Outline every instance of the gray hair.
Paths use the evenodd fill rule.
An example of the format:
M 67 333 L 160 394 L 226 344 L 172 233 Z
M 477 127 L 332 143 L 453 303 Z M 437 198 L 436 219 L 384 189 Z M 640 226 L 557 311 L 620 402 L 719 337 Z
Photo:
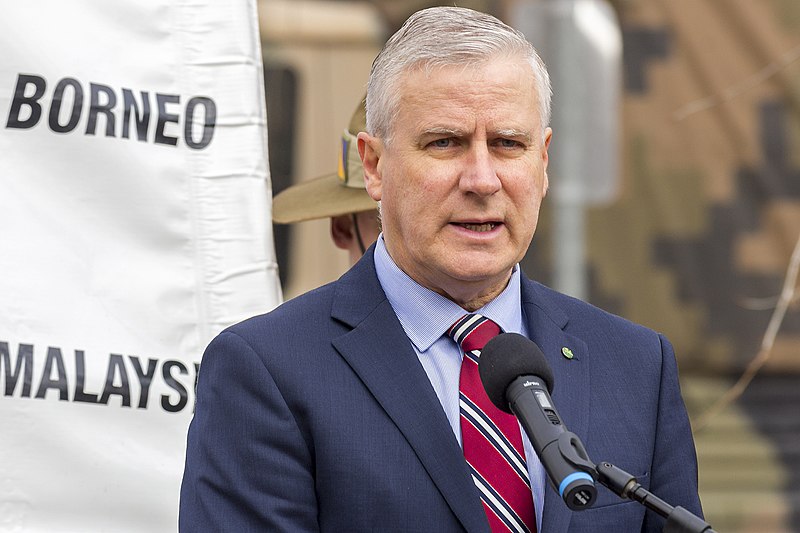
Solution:
M 542 60 L 523 34 L 490 15 L 464 8 L 452 7 L 433 7 L 415 12 L 395 34 L 391 36 L 373 62 L 368 83 L 366 105 L 367 109 L 366 127 L 369 134 L 383 138 L 388 142 L 391 135 L 390 121 L 399 102 L 399 82 L 402 75 L 412 68 L 432 68 L 454 66 L 466 66 L 500 56 L 524 58 L 531 66 L 539 102 L 542 131 L 549 125 L 552 92 L 548 73 Z

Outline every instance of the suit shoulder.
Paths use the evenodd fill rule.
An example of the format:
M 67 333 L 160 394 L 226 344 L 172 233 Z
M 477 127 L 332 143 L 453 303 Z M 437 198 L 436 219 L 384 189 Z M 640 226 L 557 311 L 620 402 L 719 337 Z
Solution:
M 293 334 L 299 329 L 314 327 L 319 325 L 322 321 L 330 318 L 330 312 L 334 291 L 333 284 L 328 284 L 283 302 L 271 311 L 248 318 L 225 329 L 222 333 L 233 333 L 247 340 L 254 337 L 263 338 L 278 338 Z
M 557 322 L 561 321 L 566 330 L 578 334 L 596 334 L 601 331 L 606 336 L 619 338 L 629 342 L 634 338 L 648 343 L 661 343 L 661 334 L 648 327 L 637 323 L 574 297 L 564 294 L 537 282 L 528 280 L 529 286 L 533 295 L 531 303 L 541 309 Z

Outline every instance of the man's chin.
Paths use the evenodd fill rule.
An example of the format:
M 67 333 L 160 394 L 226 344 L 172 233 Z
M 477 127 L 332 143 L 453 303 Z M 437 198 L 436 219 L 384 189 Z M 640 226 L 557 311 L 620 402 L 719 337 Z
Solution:
M 450 271 L 449 276 L 454 283 L 470 285 L 472 288 L 481 287 L 489 288 L 499 284 L 505 285 L 512 274 L 513 265 L 500 265 L 496 264 L 478 265 L 470 265 L 469 269 L 462 265 Z
M 502 251 L 494 250 L 469 251 L 452 255 L 459 259 L 453 264 L 452 269 L 454 276 L 463 281 L 478 281 L 482 279 L 489 279 L 501 276 L 506 272 L 510 273 L 513 267 L 517 263 L 511 257 L 507 257 L 507 249 Z

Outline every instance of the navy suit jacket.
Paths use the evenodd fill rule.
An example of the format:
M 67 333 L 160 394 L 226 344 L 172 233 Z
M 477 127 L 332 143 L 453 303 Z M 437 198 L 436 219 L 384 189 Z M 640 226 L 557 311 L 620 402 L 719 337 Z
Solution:
M 433 388 L 378 281 L 371 251 L 339 280 L 283 304 L 274 311 L 230 327 L 211 342 L 204 355 L 199 374 L 195 414 L 189 430 L 179 518 L 181 532 L 268 532 L 276 531 L 489 533 L 487 520 L 458 443 Z M 676 362 L 668 341 L 658 334 L 522 277 L 522 307 L 531 337 L 542 349 L 555 373 L 553 400 L 567 428 L 581 438 L 594 462 L 607 461 L 636 476 L 641 484 L 669 503 L 701 514 L 697 490 L 696 458 L 689 423 L 679 389 Z M 661 531 L 663 521 L 636 502 L 623 501 L 602 486 L 595 505 L 586 511 L 571 512 L 548 483 L 542 518 L 542 533 Z M 564 358 L 561 347 L 569 347 L 575 358 Z

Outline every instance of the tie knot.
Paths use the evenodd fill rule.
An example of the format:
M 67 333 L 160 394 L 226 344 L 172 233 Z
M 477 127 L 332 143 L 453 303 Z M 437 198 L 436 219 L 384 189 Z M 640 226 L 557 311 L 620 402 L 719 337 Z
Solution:
M 461 348 L 466 353 L 482 350 L 486 343 L 501 332 L 501 328 L 492 320 L 479 314 L 466 314 L 454 323 L 449 329 L 447 333 Z

